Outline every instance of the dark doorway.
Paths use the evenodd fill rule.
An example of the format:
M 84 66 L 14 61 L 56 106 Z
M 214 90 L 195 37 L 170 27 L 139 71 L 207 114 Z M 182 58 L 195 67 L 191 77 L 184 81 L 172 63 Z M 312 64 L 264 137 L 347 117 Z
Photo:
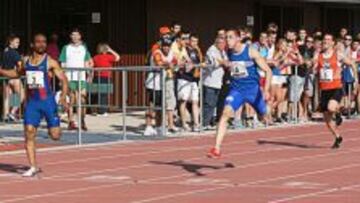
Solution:
M 107 40 L 107 28 L 103 29 L 103 23 L 106 17 L 104 12 L 105 4 L 101 1 L 75 0 L 50 1 L 44 0 L 33 0 L 31 7 L 31 28 L 32 33 L 41 32 L 48 34 L 55 32 L 60 35 L 60 45 L 64 45 L 68 40 L 68 34 L 71 29 L 78 28 L 84 33 L 84 39 L 91 50 L 94 50 L 97 42 Z M 94 12 L 101 13 L 101 23 L 92 23 L 92 13 Z
M 303 9 L 301 6 L 297 5 L 292 6 L 274 5 L 261 5 L 260 12 L 260 30 L 258 31 L 264 31 L 269 23 L 272 22 L 276 23 L 279 27 L 279 34 L 282 35 L 286 30 L 290 28 L 293 29 L 299 29 L 303 24 Z
M 352 20 L 351 14 L 351 10 L 347 8 L 335 7 L 327 7 L 329 8 L 325 8 L 324 17 L 324 25 L 325 31 L 330 32 L 331 32 L 337 36 L 338 33 L 341 28 L 344 28 L 351 29 L 351 18 Z

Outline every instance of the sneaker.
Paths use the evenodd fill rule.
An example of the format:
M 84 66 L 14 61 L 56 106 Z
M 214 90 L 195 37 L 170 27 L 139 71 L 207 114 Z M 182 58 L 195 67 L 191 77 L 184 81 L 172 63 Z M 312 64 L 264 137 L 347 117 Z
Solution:
M 201 131 L 200 127 L 193 127 L 192 131 L 196 133 L 200 133 Z
M 11 113 L 10 112 L 7 116 L 9 121 L 14 122 L 18 122 L 18 118 L 16 117 L 17 116 Z
M 186 132 L 190 132 L 191 130 L 191 128 L 187 125 L 183 126 L 183 129 L 182 130 Z
M 98 114 L 99 116 L 104 117 L 108 117 L 108 113 L 106 112 L 102 114 Z
M 334 143 L 332 147 L 332 149 L 336 149 L 340 148 L 340 144 L 343 142 L 343 138 L 341 136 L 336 138 Z
M 173 134 L 175 134 L 179 132 L 180 131 L 179 128 L 175 127 L 171 128 L 169 128 L 168 131 L 169 132 Z
M 156 134 L 154 135 L 161 136 L 167 136 L 171 135 L 171 132 L 167 129 L 165 127 L 165 133 L 162 128 L 163 127 L 159 127 L 157 128 L 156 129 Z
M 22 177 L 33 177 L 40 173 L 41 173 L 41 169 L 33 167 L 31 167 L 31 168 L 27 170 L 27 171 L 22 174 Z
M 214 126 L 208 125 L 210 126 L 206 126 L 202 129 L 205 131 L 212 131 L 216 130 L 216 126 Z
M 209 158 L 219 159 L 221 156 L 221 154 L 219 150 L 218 150 L 214 147 L 212 148 L 211 148 L 207 155 L 208 159 Z
M 158 134 L 158 132 L 151 126 L 147 126 L 145 129 L 144 134 L 142 135 L 147 136 L 154 136 Z
M 234 120 L 232 124 L 233 128 L 237 130 L 240 129 L 244 129 L 245 127 L 242 123 L 242 121 L 240 120 Z
M 74 121 L 70 121 L 68 126 L 68 130 L 72 131 L 73 130 L 77 130 L 78 128 L 75 123 Z

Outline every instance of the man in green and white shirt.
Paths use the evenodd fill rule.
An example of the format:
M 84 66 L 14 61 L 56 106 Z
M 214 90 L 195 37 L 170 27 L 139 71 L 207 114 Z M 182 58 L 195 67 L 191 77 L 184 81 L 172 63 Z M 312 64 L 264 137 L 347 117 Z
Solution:
M 82 36 L 80 30 L 74 29 L 70 34 L 71 42 L 63 47 L 59 59 L 62 65 L 66 72 L 66 75 L 69 81 L 70 97 L 71 105 L 75 105 L 79 98 L 80 98 L 83 105 L 86 101 L 86 92 L 87 82 L 90 82 L 91 78 L 90 76 L 87 80 L 87 75 L 86 71 L 66 70 L 66 68 L 86 68 L 93 67 L 93 62 L 90 54 L 87 48 L 82 41 Z M 76 130 L 77 127 L 74 121 L 73 111 L 70 107 L 68 117 L 69 115 L 69 130 Z M 81 125 L 82 129 L 86 131 L 87 129 L 85 122 L 86 109 L 83 107 L 81 114 Z M 79 93 L 79 83 L 81 91 Z

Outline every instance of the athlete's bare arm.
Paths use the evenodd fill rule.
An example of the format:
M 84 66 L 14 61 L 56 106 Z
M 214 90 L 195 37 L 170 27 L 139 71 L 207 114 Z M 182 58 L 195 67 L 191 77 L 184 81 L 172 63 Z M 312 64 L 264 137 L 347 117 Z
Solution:
M 62 85 L 61 97 L 60 101 L 62 105 L 66 108 L 67 108 L 66 96 L 68 93 L 68 81 L 66 76 L 63 70 L 60 66 L 58 62 L 49 57 L 49 64 L 50 68 L 55 75 L 60 81 Z
M 260 54 L 258 51 L 252 48 L 250 48 L 250 57 L 252 57 L 255 61 L 260 69 L 265 72 L 266 76 L 266 81 L 264 89 L 265 93 L 268 94 L 270 90 L 271 81 L 272 77 L 272 73 L 271 69 L 268 65 L 265 60 Z

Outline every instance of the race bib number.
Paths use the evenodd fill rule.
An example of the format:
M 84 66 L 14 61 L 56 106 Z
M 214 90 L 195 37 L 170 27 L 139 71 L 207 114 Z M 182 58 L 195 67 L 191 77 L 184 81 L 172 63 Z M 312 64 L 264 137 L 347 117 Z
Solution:
M 333 80 L 333 76 L 334 74 L 332 69 L 326 68 L 322 68 L 320 71 L 320 80 L 323 82 L 332 82 Z
M 41 71 L 26 71 L 27 85 L 29 89 L 35 89 L 44 88 L 44 73 Z
M 235 62 L 231 65 L 233 65 L 231 69 L 231 76 L 237 78 L 244 78 L 248 77 L 249 74 L 248 73 L 245 62 Z

